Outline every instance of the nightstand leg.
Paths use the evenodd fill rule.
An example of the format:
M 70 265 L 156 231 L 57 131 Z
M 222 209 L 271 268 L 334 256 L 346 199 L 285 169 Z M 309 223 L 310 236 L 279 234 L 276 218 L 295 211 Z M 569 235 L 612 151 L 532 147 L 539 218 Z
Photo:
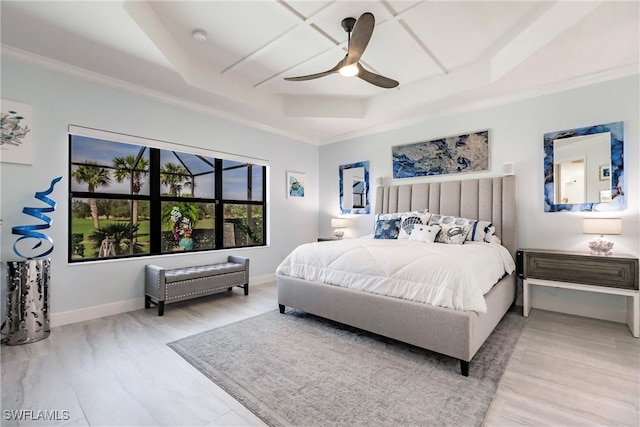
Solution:
M 530 290 L 529 285 L 527 279 L 523 279 L 523 314 L 524 318 L 529 316 L 530 308 Z
M 634 337 L 640 338 L 640 295 L 637 291 L 632 295 L 627 297 L 627 323 Z

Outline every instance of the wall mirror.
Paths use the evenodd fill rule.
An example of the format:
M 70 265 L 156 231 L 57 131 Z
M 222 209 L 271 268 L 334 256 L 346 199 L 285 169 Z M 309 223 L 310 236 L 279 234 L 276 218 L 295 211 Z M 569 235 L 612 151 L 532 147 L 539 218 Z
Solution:
M 623 121 L 607 124 L 549 133 L 544 134 L 544 171 L 545 181 L 544 186 L 545 212 L 578 211 L 607 211 L 624 210 L 625 206 L 624 188 Z
M 340 205 L 341 214 L 366 214 L 370 213 L 369 179 L 369 161 L 348 164 L 339 166 Z

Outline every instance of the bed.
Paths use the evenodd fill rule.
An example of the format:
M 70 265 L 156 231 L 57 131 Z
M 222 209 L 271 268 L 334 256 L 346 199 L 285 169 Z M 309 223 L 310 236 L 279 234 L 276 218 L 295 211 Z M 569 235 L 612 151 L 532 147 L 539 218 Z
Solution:
M 308 280 L 284 274 L 279 266 L 277 277 L 277 295 L 280 312 L 284 313 L 287 306 L 325 318 L 459 359 L 462 376 L 468 376 L 472 358 L 514 302 L 516 294 L 516 273 L 506 274 L 484 295 L 485 310 L 464 310 L 431 305 L 420 302 L 324 283 L 319 280 Z M 377 187 L 375 213 L 382 214 L 428 210 L 428 213 L 492 221 L 496 235 L 514 260 L 517 247 L 517 237 L 515 207 L 515 176 Z M 323 242 L 310 245 L 323 245 L 331 242 Z

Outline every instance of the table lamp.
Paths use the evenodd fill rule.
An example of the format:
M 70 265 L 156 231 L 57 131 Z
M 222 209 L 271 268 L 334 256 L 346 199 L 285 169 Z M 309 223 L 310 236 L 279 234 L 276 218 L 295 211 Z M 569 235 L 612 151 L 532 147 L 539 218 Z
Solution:
M 617 235 L 621 234 L 622 222 L 620 218 L 583 218 L 583 234 L 597 234 L 601 236 L 589 241 L 589 247 L 592 253 L 600 255 L 608 255 L 612 253 L 613 242 L 605 238 L 604 235 Z
M 333 235 L 338 239 L 342 239 L 344 235 L 344 228 L 348 228 L 349 227 L 349 223 L 348 219 L 342 218 L 332 218 L 331 221 L 331 226 L 335 229 Z

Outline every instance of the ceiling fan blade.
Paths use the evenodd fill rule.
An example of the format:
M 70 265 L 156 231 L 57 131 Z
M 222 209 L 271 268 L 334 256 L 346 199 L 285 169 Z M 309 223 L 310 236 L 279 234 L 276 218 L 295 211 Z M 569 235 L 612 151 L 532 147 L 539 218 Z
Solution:
M 302 76 L 292 77 L 285 77 L 284 80 L 289 81 L 302 81 L 315 79 L 319 78 L 338 72 L 343 65 L 344 59 L 331 69 L 326 71 L 314 74 Z
M 360 78 L 374 85 L 384 88 L 393 88 L 398 86 L 399 82 L 395 80 L 373 73 L 365 69 L 358 63 L 357 65 L 359 71 L 357 75 Z
M 375 24 L 375 19 L 372 13 L 366 12 L 359 17 L 350 36 L 350 38 L 347 55 L 344 61 L 344 65 L 347 66 L 358 62 L 368 44 L 373 32 Z

